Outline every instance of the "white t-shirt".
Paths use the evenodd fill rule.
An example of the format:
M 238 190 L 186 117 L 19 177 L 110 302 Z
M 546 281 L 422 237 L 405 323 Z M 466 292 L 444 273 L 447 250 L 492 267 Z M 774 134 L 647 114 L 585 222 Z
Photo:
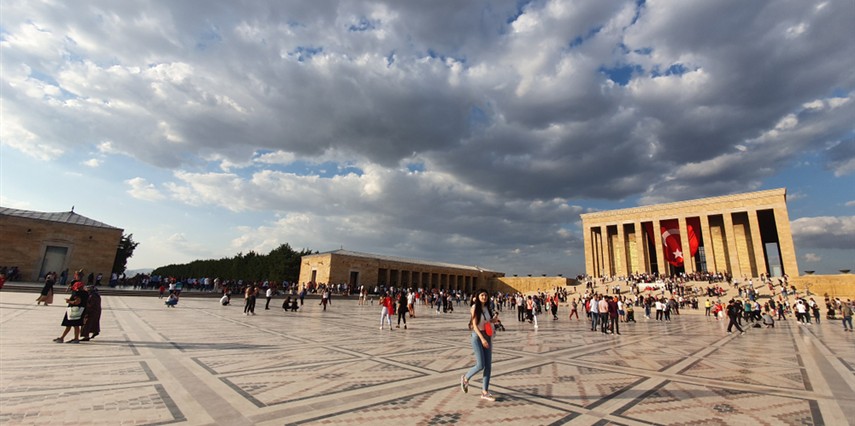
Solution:
M 482 306 L 482 315 L 478 326 L 479 330 L 484 331 L 485 329 L 485 323 L 489 321 L 491 317 L 489 311 L 486 306 Z

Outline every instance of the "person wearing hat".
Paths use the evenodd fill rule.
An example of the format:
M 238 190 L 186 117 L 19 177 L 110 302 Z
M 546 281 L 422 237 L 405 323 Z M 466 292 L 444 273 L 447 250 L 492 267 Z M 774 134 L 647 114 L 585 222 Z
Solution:
M 53 340 L 55 343 L 63 343 L 65 338 L 71 329 L 74 328 L 74 338 L 65 343 L 79 343 L 80 332 L 80 328 L 83 324 L 84 320 L 83 315 L 88 299 L 88 295 L 84 288 L 83 282 L 79 281 L 72 282 L 70 297 L 66 299 L 67 309 L 61 325 L 66 327 L 61 336 Z

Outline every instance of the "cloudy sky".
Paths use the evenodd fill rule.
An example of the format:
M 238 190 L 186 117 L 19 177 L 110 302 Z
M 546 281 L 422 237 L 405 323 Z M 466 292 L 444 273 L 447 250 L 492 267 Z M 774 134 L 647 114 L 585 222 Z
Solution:
M 319 251 L 344 249 L 479 266 L 512 274 L 576 274 L 585 272 L 579 213 L 782 187 L 786 188 L 800 269 L 829 273 L 855 268 L 855 10 L 852 0 L 694 1 L 310 1 L 74 1 L 3 0 L 0 16 L 0 143 L 0 205 L 21 209 L 75 212 L 126 230 L 140 244 L 129 264 L 131 270 L 252 251 L 264 253 L 283 243 Z

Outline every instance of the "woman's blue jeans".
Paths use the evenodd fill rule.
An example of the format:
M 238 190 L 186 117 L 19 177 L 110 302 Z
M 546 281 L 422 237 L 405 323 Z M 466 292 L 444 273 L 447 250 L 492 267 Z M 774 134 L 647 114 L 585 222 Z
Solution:
M 468 382 L 470 378 L 483 369 L 482 392 L 488 392 L 491 372 L 492 354 L 492 345 L 490 336 L 485 336 L 491 348 L 484 348 L 477 333 L 473 332 L 471 334 L 471 341 L 476 361 L 476 364 L 465 374 L 465 380 Z

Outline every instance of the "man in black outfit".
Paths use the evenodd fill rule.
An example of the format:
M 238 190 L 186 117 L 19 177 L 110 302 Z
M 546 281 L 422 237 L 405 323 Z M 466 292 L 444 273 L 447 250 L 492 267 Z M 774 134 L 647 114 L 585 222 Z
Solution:
M 732 333 L 733 325 L 739 330 L 741 334 L 745 333 L 739 324 L 738 319 L 742 313 L 742 303 L 736 303 L 732 298 L 728 304 L 727 310 L 727 314 L 729 321 L 727 328 L 727 333 Z

